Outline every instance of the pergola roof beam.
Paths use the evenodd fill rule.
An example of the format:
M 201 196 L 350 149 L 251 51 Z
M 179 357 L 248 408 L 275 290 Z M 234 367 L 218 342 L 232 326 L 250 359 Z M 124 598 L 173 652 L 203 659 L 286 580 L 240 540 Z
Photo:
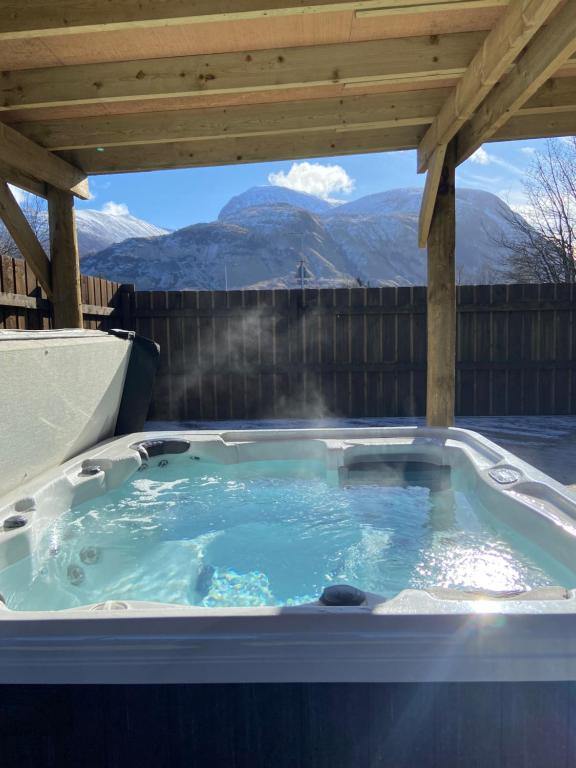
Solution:
M 32 194 L 45 198 L 47 197 L 47 191 L 45 183 L 36 180 L 7 165 L 7 164 L 0 162 L 0 179 L 7 181 L 10 184 Z
M 449 94 L 448 88 L 396 93 L 377 93 L 319 99 L 199 109 L 189 109 L 14 123 L 10 126 L 35 142 L 53 151 L 88 148 L 139 145 L 198 140 L 219 136 L 227 137 L 281 135 L 295 132 L 302 133 L 332 129 L 336 132 L 430 124 Z M 545 115 L 576 110 L 576 78 L 563 77 L 550 80 L 519 111 L 518 115 Z
M 486 32 L 466 32 L 437 36 L 427 36 L 277 49 L 162 58 L 114 63 L 88 64 L 4 72 L 0 81 L 0 113 L 4 110 L 121 101 L 127 101 L 207 94 L 248 92 L 345 83 L 404 82 L 408 79 L 459 76 L 466 70 L 474 54 L 486 36 Z
M 486 140 L 496 134 L 506 123 L 576 51 L 576 0 L 566 0 L 565 4 L 545 28 L 536 35 L 522 55 L 503 79 L 493 90 L 467 125 L 461 130 L 458 138 L 457 159 L 459 164 L 472 155 Z
M 314 157 L 354 154 L 361 152 L 379 152 L 416 148 L 424 130 L 424 126 L 406 126 L 397 128 L 362 130 L 337 133 L 332 130 L 271 136 L 207 139 L 191 141 L 147 145 L 145 151 L 141 146 L 111 147 L 102 152 L 92 149 L 84 149 L 66 152 L 65 156 L 92 174 L 144 171 L 148 170 L 248 163 Z
M 63 156 L 90 174 L 116 173 L 205 166 L 264 162 L 412 149 L 416 149 L 426 129 L 425 125 L 384 128 L 363 128 L 337 132 L 332 129 L 297 133 L 207 139 L 142 145 L 107 147 L 102 153 L 94 148 L 65 151 Z M 520 138 L 536 138 L 540 136 L 576 134 L 576 109 L 568 112 L 520 115 L 500 130 L 492 139 L 498 141 Z
M 551 14 L 563 0 L 512 0 L 511 4 L 490 32 L 471 62 L 467 70 L 450 95 L 422 141 L 418 153 L 418 169 L 420 173 L 428 168 L 429 161 L 438 146 L 446 145 L 457 133 L 508 69 L 521 51 L 533 37 Z
M 282 103 L 282 102 L 221 108 L 181 110 L 13 124 L 14 128 L 36 142 L 52 150 L 162 143 L 211 138 L 217 136 L 261 136 L 332 129 L 339 132 L 364 128 L 383 128 L 430 124 L 447 95 L 447 89 L 431 89 L 419 92 L 365 95 Z
M 445 161 L 447 149 L 447 145 L 440 145 L 436 149 L 431 159 L 426 179 L 421 205 L 419 220 L 418 243 L 420 248 L 426 247 L 433 219 L 437 196 Z
M 0 40 L 157 27 L 207 22 L 332 12 L 377 10 L 378 15 L 397 14 L 410 14 L 455 8 L 496 8 L 506 4 L 508 0 L 163 0 L 124 0 L 113 2 L 98 0 L 55 0 L 51 3 L 44 0 L 6 0 L 2 4 L 2 15 L 0 19 Z
M 488 141 L 499 141 L 520 140 L 540 138 L 551 138 L 576 135 L 576 108 L 570 111 L 547 113 L 543 114 L 525 115 L 521 112 L 512 118 L 495 134 Z
M 51 152 L 35 143 L 7 125 L 0 123 L 0 163 L 14 169 L 15 173 L 30 177 L 40 182 L 48 183 L 62 190 L 72 193 L 81 198 L 86 199 L 90 197 L 87 178 L 85 173 Z

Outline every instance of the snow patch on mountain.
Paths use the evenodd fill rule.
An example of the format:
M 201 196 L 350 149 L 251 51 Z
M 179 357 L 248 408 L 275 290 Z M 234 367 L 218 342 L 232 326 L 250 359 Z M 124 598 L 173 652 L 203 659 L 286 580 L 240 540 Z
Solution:
M 241 210 L 268 205 L 285 204 L 300 208 L 314 214 L 321 214 L 332 210 L 336 204 L 306 193 L 279 186 L 261 186 L 252 188 L 232 198 L 221 210 L 217 220 L 224 221 L 235 215 Z
M 116 207 L 103 210 L 87 209 L 79 209 L 75 211 L 80 256 L 84 257 L 97 252 L 113 244 L 121 242 L 129 238 L 139 237 L 152 238 L 167 234 L 169 231 L 138 218 Z M 45 218 L 46 224 L 41 227 L 47 231 L 47 212 L 41 211 L 38 215 Z
M 83 260 L 83 271 L 123 282 L 134 282 L 140 289 L 208 289 L 259 287 L 296 287 L 295 269 L 302 258 L 311 272 L 310 286 L 389 285 L 424 285 L 427 277 L 426 250 L 418 248 L 418 219 L 422 190 L 413 188 L 392 190 L 367 196 L 345 204 L 336 205 L 319 198 L 284 187 L 254 187 L 233 198 L 222 210 L 217 222 L 191 226 L 165 235 L 125 240 Z M 457 267 L 459 283 L 494 282 L 508 254 L 496 244 L 502 234 L 509 235 L 510 209 L 501 199 L 487 192 L 473 189 L 459 189 L 457 193 Z

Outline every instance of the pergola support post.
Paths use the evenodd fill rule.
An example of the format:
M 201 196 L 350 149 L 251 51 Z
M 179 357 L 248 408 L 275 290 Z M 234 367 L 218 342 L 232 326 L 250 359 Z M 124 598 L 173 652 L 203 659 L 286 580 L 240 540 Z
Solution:
M 427 333 L 427 424 L 431 427 L 449 427 L 454 425 L 455 403 L 456 332 L 455 226 L 456 222 L 455 195 L 455 170 L 456 148 L 454 139 L 448 146 L 442 168 L 440 182 L 432 219 L 428 241 Z
M 55 328 L 83 328 L 83 321 L 80 282 L 80 266 L 74 210 L 73 194 L 50 186 L 47 193 L 49 217 L 52 282 L 53 319 Z

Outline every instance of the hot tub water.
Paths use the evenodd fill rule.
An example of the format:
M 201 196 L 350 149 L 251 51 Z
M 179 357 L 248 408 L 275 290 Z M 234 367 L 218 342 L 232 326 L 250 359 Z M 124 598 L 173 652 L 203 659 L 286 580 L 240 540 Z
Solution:
M 135 474 L 119 489 L 76 507 L 54 522 L 32 555 L 0 573 L 0 590 L 11 610 L 56 610 L 112 600 L 154 601 L 211 607 L 289 605 L 315 601 L 325 586 L 344 582 L 389 598 L 408 588 L 449 587 L 459 589 L 510 590 L 555 584 L 574 586 L 576 579 L 540 552 L 525 545 L 476 502 L 456 476 L 453 490 L 435 494 L 413 476 L 408 487 L 367 484 L 339 485 L 336 473 L 327 473 L 323 464 L 306 461 L 264 461 L 227 465 L 205 462 L 171 461 Z

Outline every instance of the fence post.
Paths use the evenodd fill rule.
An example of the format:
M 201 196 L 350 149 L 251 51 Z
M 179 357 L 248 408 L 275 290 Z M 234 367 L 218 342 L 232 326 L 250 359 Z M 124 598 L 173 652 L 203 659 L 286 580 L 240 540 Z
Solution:
M 135 288 L 134 284 L 120 284 L 120 310 L 122 326 L 124 330 L 134 330 L 134 294 Z

